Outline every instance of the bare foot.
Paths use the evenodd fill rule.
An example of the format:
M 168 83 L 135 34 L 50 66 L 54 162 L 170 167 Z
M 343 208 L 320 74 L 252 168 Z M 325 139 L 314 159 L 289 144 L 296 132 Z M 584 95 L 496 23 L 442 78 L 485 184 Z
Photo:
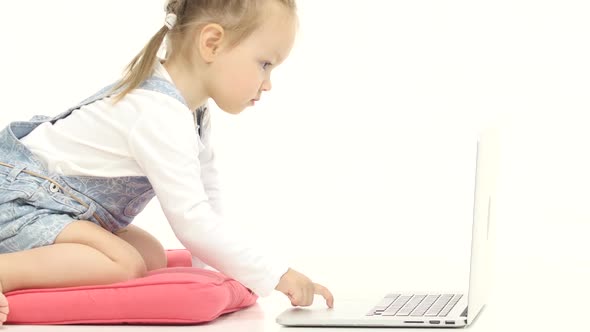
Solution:
M 7 320 L 7 316 L 9 312 L 8 302 L 6 297 L 4 296 L 1 281 L 0 284 L 0 325 L 1 327 L 6 320 Z

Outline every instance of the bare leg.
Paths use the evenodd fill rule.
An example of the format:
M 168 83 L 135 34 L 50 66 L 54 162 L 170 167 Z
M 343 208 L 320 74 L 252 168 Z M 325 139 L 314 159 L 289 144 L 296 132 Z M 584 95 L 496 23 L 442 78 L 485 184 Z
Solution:
M 131 245 L 115 235 L 88 221 L 76 221 L 65 228 L 56 239 L 55 244 L 14 253 L 0 254 L 0 293 L 6 293 L 19 289 L 66 287 L 89 285 L 106 284 L 124 281 L 140 277 L 146 275 L 146 265 L 138 251 Z M 9 310 L 3 294 L 0 298 L 0 312 Z M 7 319 L 0 314 L 0 324 Z
M 167 258 L 165 249 L 157 239 L 148 232 L 134 225 L 129 225 L 116 235 L 130 244 L 140 253 L 146 265 L 148 271 L 167 267 Z
M 8 307 L 8 303 L 6 298 L 3 294 L 3 290 L 2 285 L 0 280 L 0 326 L 2 325 L 5 320 L 6 322 L 7 316 L 8 312 L 9 314 Z

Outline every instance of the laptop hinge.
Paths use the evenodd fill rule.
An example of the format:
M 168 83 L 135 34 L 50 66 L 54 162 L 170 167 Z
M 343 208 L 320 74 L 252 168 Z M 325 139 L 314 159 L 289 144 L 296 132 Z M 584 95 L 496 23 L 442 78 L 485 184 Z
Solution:
M 466 307 L 462 314 L 461 313 L 460 317 L 467 317 L 468 311 L 468 307 Z

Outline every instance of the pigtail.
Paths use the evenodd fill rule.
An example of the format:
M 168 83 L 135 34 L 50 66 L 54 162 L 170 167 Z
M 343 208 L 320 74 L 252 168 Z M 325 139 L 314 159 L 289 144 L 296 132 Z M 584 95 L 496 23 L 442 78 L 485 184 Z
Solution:
M 144 81 L 152 75 L 154 68 L 155 61 L 157 61 L 158 53 L 169 31 L 173 30 L 178 16 L 182 15 L 186 4 L 186 0 L 169 0 L 164 7 L 167 14 L 166 23 L 150 40 L 147 44 L 133 59 L 126 68 L 122 79 L 112 88 L 111 92 L 117 94 L 113 97 L 115 103 L 123 99 L 125 95 L 135 89 Z M 169 19 L 171 14 L 174 18 L 172 23 Z
M 147 44 L 133 59 L 128 65 L 125 70 L 122 80 L 117 83 L 110 92 L 116 92 L 114 99 L 115 103 L 121 100 L 128 93 L 136 88 L 152 74 L 158 51 L 159 50 L 166 35 L 169 30 L 167 26 L 163 26 L 150 40 Z
M 188 0 L 168 0 L 164 8 L 166 13 L 173 13 L 177 15 L 178 16 L 183 16 L 186 6 Z

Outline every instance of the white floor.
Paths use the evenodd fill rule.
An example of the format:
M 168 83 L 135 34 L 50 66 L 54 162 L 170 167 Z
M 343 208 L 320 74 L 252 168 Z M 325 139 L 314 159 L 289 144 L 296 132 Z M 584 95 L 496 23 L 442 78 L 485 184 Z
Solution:
M 590 259 L 588 255 L 590 248 L 585 239 L 588 234 L 588 225 L 570 226 L 560 228 L 540 227 L 529 233 L 525 230 L 518 231 L 509 227 L 500 228 L 497 236 L 498 248 L 496 256 L 495 283 L 490 302 L 474 325 L 468 329 L 476 331 L 589 331 L 586 320 L 590 293 Z M 454 259 L 431 261 L 406 260 L 400 259 L 387 263 L 382 255 L 369 258 L 354 257 L 347 260 L 334 254 L 331 258 L 322 257 L 314 260 L 304 256 L 296 263 L 305 267 L 307 272 L 316 276 L 334 292 L 338 306 L 338 299 L 358 295 L 379 297 L 388 291 L 409 289 L 428 284 L 434 287 L 454 288 L 467 280 L 467 268 L 461 264 L 466 262 L 467 256 Z M 260 299 L 256 305 L 243 311 L 224 316 L 209 324 L 194 326 L 5 326 L 0 331 L 20 332 L 71 331 L 82 331 L 86 332 L 111 330 L 118 331 L 182 331 L 186 330 L 207 332 L 220 331 L 285 331 L 298 329 L 280 327 L 274 320 L 279 313 L 291 305 L 281 293 L 276 293 L 269 297 Z M 436 274 L 428 273 L 430 265 L 443 268 Z M 364 329 L 330 329 L 330 331 L 361 331 Z M 323 301 L 317 297 L 314 306 L 324 306 Z M 380 271 L 380 275 L 372 275 L 373 271 Z M 304 331 L 313 331 L 320 329 L 308 328 Z M 436 275 L 440 277 L 436 280 L 431 279 Z

